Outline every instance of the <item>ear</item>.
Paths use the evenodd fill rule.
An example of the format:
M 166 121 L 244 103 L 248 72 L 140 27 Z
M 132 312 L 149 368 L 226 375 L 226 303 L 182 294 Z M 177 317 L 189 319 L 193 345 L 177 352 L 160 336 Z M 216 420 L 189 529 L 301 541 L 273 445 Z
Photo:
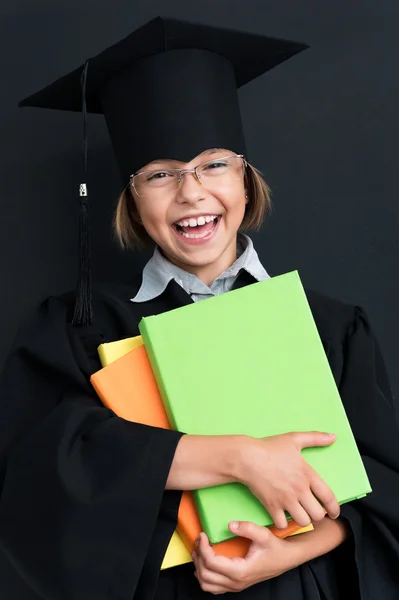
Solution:
M 142 222 L 139 211 L 138 210 L 136 202 L 134 197 L 132 193 L 132 195 L 134 204 L 134 207 L 132 211 L 132 216 L 134 221 L 141 224 Z
M 248 193 L 247 195 L 247 191 L 245 188 L 245 204 L 248 204 L 249 200 Z

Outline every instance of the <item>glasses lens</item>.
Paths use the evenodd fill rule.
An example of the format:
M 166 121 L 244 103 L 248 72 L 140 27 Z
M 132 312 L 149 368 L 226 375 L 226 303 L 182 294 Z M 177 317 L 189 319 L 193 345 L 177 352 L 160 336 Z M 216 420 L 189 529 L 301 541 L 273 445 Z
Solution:
M 220 178 L 237 180 L 242 178 L 244 174 L 244 163 L 242 158 L 238 156 L 234 156 L 232 157 L 224 158 L 206 162 L 196 169 L 203 185 L 207 183 Z
M 179 176 L 177 172 L 173 171 L 161 170 L 157 171 L 146 171 L 138 174 L 133 177 L 133 185 L 137 194 L 144 197 L 148 192 L 152 192 L 158 189 L 169 188 L 178 188 L 178 184 Z

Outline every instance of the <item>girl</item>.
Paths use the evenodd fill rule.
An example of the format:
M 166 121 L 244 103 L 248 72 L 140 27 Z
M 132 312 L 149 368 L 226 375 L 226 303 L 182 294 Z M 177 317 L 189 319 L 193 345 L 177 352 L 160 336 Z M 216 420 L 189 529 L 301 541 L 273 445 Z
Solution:
M 46 300 L 20 332 L 5 368 L 1 384 L 1 463 L 2 469 L 0 591 L 5 600 L 66 600 L 199 599 L 211 594 L 240 592 L 243 600 L 348 598 L 397 598 L 397 567 L 399 555 L 399 471 L 398 432 L 385 371 L 377 345 L 363 310 L 308 291 L 308 299 L 373 489 L 369 497 L 340 507 L 330 489 L 302 458 L 301 448 L 334 444 L 334 436 L 321 432 L 290 433 L 260 440 L 244 436 L 191 436 L 124 421 L 102 406 L 88 380 L 100 366 L 96 348 L 101 343 L 136 335 L 140 319 L 269 277 L 244 230 L 260 226 L 270 204 L 269 191 L 258 171 L 247 161 L 235 88 L 303 49 L 304 45 L 157 18 L 81 68 L 24 101 L 25 105 L 78 110 L 80 103 L 80 80 L 82 75 L 83 111 L 104 112 L 125 186 L 116 210 L 114 226 L 118 241 L 126 248 L 152 240 L 156 248 L 139 282 L 98 286 L 91 298 L 87 245 L 87 200 L 85 183 L 81 187 L 81 272 L 77 303 L 73 292 Z M 160 572 L 160 565 L 176 523 L 181 491 L 231 482 L 244 482 L 263 503 L 280 529 L 286 526 L 285 510 L 301 525 L 314 524 L 314 531 L 285 541 L 252 523 L 230 523 L 231 532 L 251 539 L 251 548 L 243 560 L 215 556 L 205 534 L 201 534 L 191 564 Z M 317 499 L 327 508 L 326 518 Z

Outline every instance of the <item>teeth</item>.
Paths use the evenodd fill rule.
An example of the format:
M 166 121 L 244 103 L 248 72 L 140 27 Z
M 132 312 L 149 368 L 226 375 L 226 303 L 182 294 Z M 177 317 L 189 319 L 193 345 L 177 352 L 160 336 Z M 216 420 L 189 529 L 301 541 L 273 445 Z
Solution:
M 181 231 L 179 231 L 179 235 L 181 235 L 186 238 L 195 239 L 203 238 L 207 236 L 214 230 L 215 226 L 214 222 L 209 229 L 208 227 L 207 230 L 201 233 L 188 233 Z
M 185 238 L 196 239 L 202 238 L 209 234 L 210 229 L 209 231 L 204 232 L 201 234 L 191 234 L 183 232 L 181 232 L 179 233 L 185 237 Z
M 177 222 L 177 225 L 184 227 L 195 227 L 198 225 L 204 225 L 205 223 L 209 223 L 213 221 L 217 218 L 217 215 L 208 215 L 206 216 L 201 216 L 197 219 L 193 218 L 191 218 L 188 220 L 183 220 L 179 222 Z

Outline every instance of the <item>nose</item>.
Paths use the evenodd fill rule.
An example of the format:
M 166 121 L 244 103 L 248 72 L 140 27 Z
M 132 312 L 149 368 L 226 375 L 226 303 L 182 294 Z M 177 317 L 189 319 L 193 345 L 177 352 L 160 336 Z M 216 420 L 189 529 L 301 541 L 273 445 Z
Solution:
M 190 172 L 185 172 L 182 174 L 180 186 L 177 192 L 177 200 L 182 203 L 186 202 L 191 203 L 195 203 L 203 199 L 208 195 L 205 189 L 201 184 L 194 171 Z

